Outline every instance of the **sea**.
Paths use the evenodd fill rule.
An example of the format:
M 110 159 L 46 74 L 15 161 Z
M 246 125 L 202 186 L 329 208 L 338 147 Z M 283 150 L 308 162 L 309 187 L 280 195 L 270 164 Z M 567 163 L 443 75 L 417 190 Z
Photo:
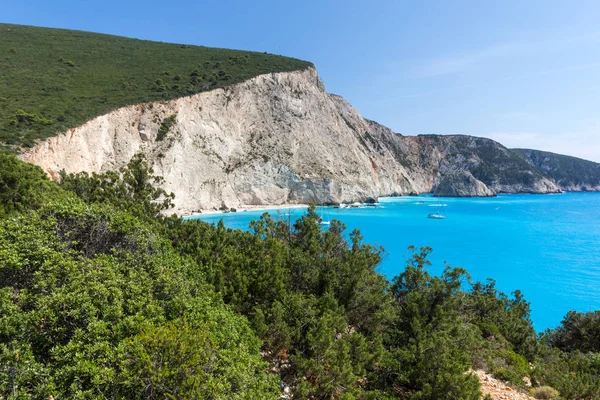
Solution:
M 429 196 L 380 198 L 376 207 L 352 208 L 319 207 L 318 211 L 324 220 L 338 219 L 346 225 L 348 235 L 355 227 L 360 230 L 365 243 L 384 246 L 385 255 L 377 270 L 390 279 L 402 272 L 410 255 L 409 245 L 432 247 L 430 274 L 440 274 L 446 264 L 465 268 L 473 280 L 484 281 L 488 278 L 494 279 L 498 289 L 508 294 L 518 289 L 531 304 L 531 317 L 536 330 L 540 331 L 557 326 L 568 311 L 573 310 L 584 312 L 600 309 L 600 193 L 564 193 L 553 195 L 502 195 L 492 198 L 440 198 Z M 259 218 L 266 210 L 221 214 L 210 214 L 193 216 L 213 224 L 222 219 L 228 228 L 248 229 L 249 221 Z M 278 218 L 294 219 L 305 213 L 306 209 L 292 208 L 266 211 Z M 427 214 L 439 212 L 445 219 L 430 219 Z

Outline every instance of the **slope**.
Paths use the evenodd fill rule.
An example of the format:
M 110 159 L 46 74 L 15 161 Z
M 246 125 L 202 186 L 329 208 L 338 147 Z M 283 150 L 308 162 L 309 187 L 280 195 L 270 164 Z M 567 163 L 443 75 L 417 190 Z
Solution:
M 600 164 L 590 161 L 574 157 L 537 150 L 527 149 L 514 149 L 512 150 L 524 158 L 527 162 L 543 171 L 544 174 L 556 182 L 562 190 L 569 191 L 600 191 Z
M 117 108 L 133 104 L 172 99 L 241 82 L 258 75 L 273 72 L 300 70 L 310 67 L 310 63 L 291 58 L 263 53 L 154 42 L 87 32 L 6 24 L 0 24 L 0 128 L 0 141 L 7 145 L 19 145 L 32 146 L 36 140 L 53 136 Z

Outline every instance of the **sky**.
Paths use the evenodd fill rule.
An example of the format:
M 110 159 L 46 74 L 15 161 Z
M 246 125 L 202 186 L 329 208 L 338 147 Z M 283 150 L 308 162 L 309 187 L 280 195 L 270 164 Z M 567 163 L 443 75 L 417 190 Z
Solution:
M 0 0 L 0 22 L 84 30 L 159 41 L 270 52 L 311 61 L 315 64 L 329 92 L 344 96 L 365 117 L 379 122 L 402 134 L 467 134 L 492 138 L 509 147 L 534 148 L 576 156 L 600 162 L 600 1 L 513 0 L 493 1 L 324 0 L 280 1 L 202 1 L 108 0 L 88 2 L 71 0 Z

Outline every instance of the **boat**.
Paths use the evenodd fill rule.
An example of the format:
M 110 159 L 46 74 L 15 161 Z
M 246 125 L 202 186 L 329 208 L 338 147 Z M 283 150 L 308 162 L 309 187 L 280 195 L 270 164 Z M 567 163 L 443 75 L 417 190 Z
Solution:
M 440 204 L 436 206 L 442 207 L 442 213 L 439 212 L 441 211 L 437 211 L 434 213 L 430 213 L 428 214 L 428 218 L 433 219 L 445 219 L 446 217 L 444 210 L 444 204 Z
M 434 212 L 436 213 L 432 213 L 428 214 L 428 218 L 433 219 L 445 219 L 446 217 L 446 216 L 439 213 L 440 212 Z
M 326 226 L 331 225 L 331 221 L 328 220 L 324 218 L 325 216 L 324 210 L 323 212 L 324 207 L 322 204 L 320 207 L 321 210 L 320 217 L 319 225 Z

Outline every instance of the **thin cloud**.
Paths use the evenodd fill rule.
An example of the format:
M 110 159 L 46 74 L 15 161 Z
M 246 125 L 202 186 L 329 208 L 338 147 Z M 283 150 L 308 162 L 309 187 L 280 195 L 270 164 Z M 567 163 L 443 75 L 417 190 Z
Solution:
M 504 57 L 517 54 L 523 46 L 517 43 L 507 43 L 494 46 L 484 49 L 472 52 L 461 53 L 444 57 L 431 59 L 413 67 L 408 72 L 409 76 L 420 78 L 434 77 L 462 72 L 468 70 L 481 63 L 493 58 Z
M 539 41 L 519 41 L 503 43 L 472 51 L 453 54 L 422 61 L 408 69 L 408 76 L 415 78 L 425 78 L 441 76 L 463 72 L 473 69 L 479 65 L 491 60 L 499 58 L 514 57 L 547 51 L 556 51 L 562 48 L 584 43 L 597 43 L 600 39 L 600 32 L 594 32 L 586 34 L 570 37 Z
M 508 76 L 500 78 L 477 83 L 454 86 L 444 87 L 432 90 L 406 94 L 377 100 L 373 102 L 379 104 L 399 100 L 427 96 L 449 91 L 454 91 L 472 88 L 480 88 L 487 85 L 499 82 L 524 79 L 562 72 L 575 71 L 590 69 L 600 68 L 600 62 L 592 62 L 583 64 L 573 65 L 550 69 L 525 74 Z

